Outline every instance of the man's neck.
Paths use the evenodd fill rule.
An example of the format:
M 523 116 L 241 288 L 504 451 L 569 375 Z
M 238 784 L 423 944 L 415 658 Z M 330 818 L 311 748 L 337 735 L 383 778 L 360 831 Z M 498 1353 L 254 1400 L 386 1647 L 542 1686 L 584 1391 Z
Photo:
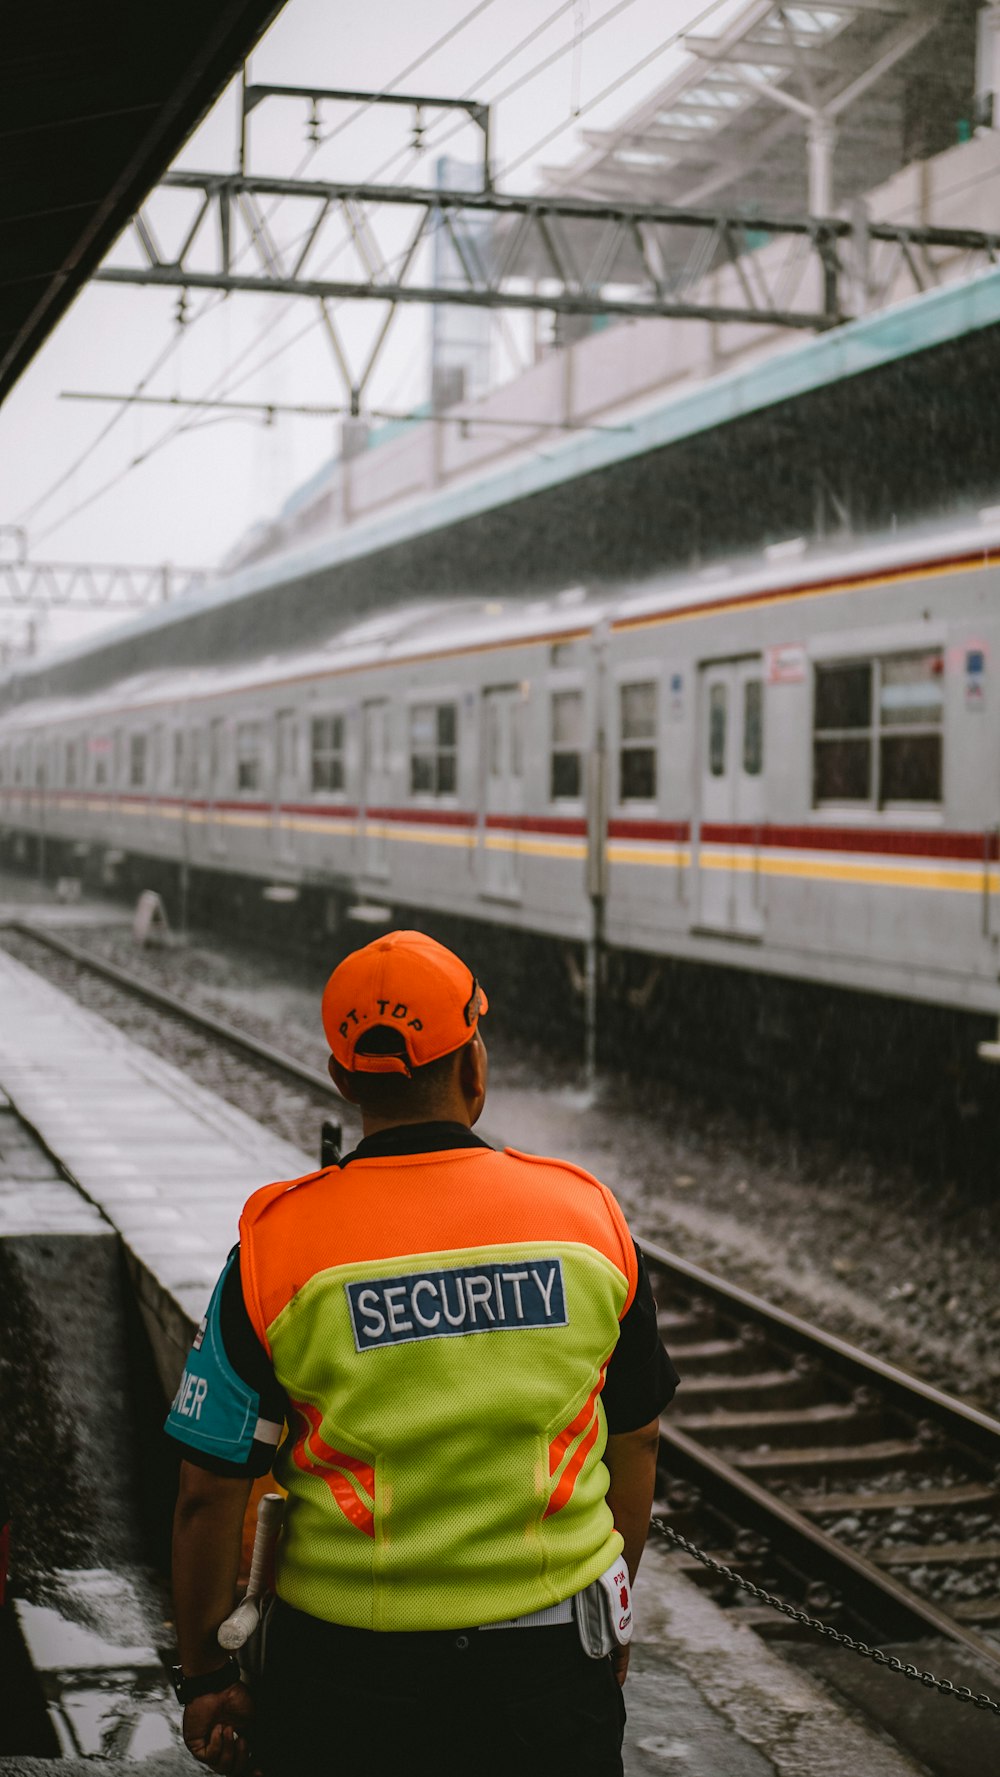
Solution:
M 464 1105 L 458 1107 L 449 1105 L 442 1107 L 431 1115 L 421 1117 L 412 1115 L 393 1119 L 382 1118 L 362 1112 L 362 1133 L 364 1138 L 394 1129 L 415 1128 L 429 1124 L 459 1124 L 466 1128 L 471 1128 L 471 1120 Z

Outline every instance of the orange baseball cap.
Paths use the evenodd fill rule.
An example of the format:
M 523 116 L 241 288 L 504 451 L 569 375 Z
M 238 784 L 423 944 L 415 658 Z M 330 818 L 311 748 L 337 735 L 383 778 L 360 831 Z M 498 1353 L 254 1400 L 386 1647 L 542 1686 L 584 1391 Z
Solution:
M 322 997 L 322 1022 L 334 1058 L 349 1071 L 407 1074 L 464 1046 L 474 1035 L 480 1015 L 488 1010 L 488 1000 L 466 964 L 447 948 L 424 934 L 400 929 L 387 934 L 345 958 L 331 974 Z M 404 1041 L 409 1064 L 397 1055 L 356 1053 L 356 1046 L 363 1033 L 378 1026 L 398 1031 Z

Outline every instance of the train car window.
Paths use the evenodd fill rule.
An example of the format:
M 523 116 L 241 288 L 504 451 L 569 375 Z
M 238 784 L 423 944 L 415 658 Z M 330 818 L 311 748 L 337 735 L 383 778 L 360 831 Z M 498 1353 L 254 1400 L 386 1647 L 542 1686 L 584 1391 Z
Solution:
M 135 733 L 130 736 L 129 745 L 129 783 L 131 788 L 143 788 L 146 782 L 147 760 L 147 736 L 143 733 Z
M 852 802 L 878 807 L 896 804 L 939 804 L 942 798 L 943 655 L 935 650 L 815 668 L 813 804 Z
M 94 786 L 100 788 L 107 786 L 111 742 L 109 736 L 96 736 L 89 741 L 89 750 L 91 765 L 91 780 Z
M 123 778 L 123 738 L 121 729 L 115 731 L 113 739 L 113 781 L 116 786 L 120 786 Z
M 656 770 L 657 685 L 655 681 L 621 685 L 620 695 L 619 801 L 649 800 L 657 797 Z
M 760 776 L 763 765 L 763 683 L 760 678 L 746 680 L 744 688 L 744 710 L 742 759 L 744 773 L 749 776 Z
M 258 722 L 237 723 L 236 734 L 236 773 L 237 789 L 241 791 L 255 791 L 262 786 L 262 747 L 261 726 Z
M 815 731 L 868 729 L 871 725 L 873 664 L 868 661 L 830 666 L 818 666 L 816 670 Z
M 342 714 L 312 718 L 310 730 L 311 770 L 311 786 L 314 791 L 342 791 L 345 787 L 345 720 Z
M 551 699 L 551 751 L 550 800 L 578 799 L 582 792 L 583 695 L 581 690 L 554 692 Z
M 872 726 L 874 663 L 866 661 L 816 667 L 814 711 L 813 804 L 853 802 L 869 803 L 873 796 L 873 765 Z
M 288 787 L 297 784 L 299 777 L 299 721 L 294 711 L 283 711 L 278 713 L 276 730 L 277 742 L 277 777 L 279 786 Z
M 203 742 L 204 736 L 202 728 L 192 728 L 187 734 L 187 770 L 186 781 L 188 790 L 196 794 L 202 786 L 203 756 Z
M 886 659 L 880 663 L 879 688 L 879 801 L 939 803 L 942 798 L 942 735 L 944 704 L 944 658 L 936 651 Z
M 183 729 L 175 729 L 173 733 L 172 766 L 172 788 L 179 793 L 183 791 L 185 779 L 185 737 Z
M 77 784 L 77 743 L 75 739 L 67 740 L 65 745 L 64 768 L 64 783 L 66 788 L 75 788 Z
M 709 707 L 709 772 L 714 777 L 722 776 L 725 772 L 728 710 L 727 686 L 723 683 L 715 683 L 710 686 Z
M 410 787 L 413 794 L 451 795 L 455 793 L 457 782 L 457 707 L 454 703 L 432 704 L 412 705 L 410 712 Z

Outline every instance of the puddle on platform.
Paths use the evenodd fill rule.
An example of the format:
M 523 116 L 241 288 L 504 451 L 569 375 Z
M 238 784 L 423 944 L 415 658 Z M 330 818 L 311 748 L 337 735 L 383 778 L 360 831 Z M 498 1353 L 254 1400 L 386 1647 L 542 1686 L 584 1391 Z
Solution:
M 48 1603 L 17 1599 L 15 1606 L 21 1632 L 64 1755 L 136 1761 L 181 1748 L 178 1714 L 157 1650 L 144 1638 L 144 1615 L 136 1588 L 128 1577 L 102 1569 L 56 1571 L 46 1589 Z

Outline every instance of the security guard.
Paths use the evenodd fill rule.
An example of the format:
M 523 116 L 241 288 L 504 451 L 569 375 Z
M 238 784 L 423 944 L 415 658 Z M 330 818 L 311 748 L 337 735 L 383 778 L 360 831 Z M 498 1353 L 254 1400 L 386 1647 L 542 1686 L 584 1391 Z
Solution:
M 450 1769 L 494 1777 L 527 1771 L 620 1774 L 630 1593 L 651 1515 L 659 1417 L 678 1381 L 659 1339 L 649 1281 L 618 1205 L 604 1185 L 573 1165 L 490 1147 L 472 1132 L 485 1103 L 488 1059 L 478 1026 L 487 998 L 464 962 L 424 934 L 397 930 L 349 956 L 330 976 L 321 1007 L 336 1086 L 362 1112 L 364 1139 L 340 1165 L 255 1192 L 199 1333 L 166 1426 L 184 1452 L 174 1531 L 174 1583 L 185 1741 L 196 1758 L 223 1773 L 263 1768 L 266 1777 L 362 1769 L 376 1777 Z M 287 1496 L 262 1680 L 253 1698 L 220 1653 L 215 1633 L 232 1605 L 250 1480 L 273 1465 Z

